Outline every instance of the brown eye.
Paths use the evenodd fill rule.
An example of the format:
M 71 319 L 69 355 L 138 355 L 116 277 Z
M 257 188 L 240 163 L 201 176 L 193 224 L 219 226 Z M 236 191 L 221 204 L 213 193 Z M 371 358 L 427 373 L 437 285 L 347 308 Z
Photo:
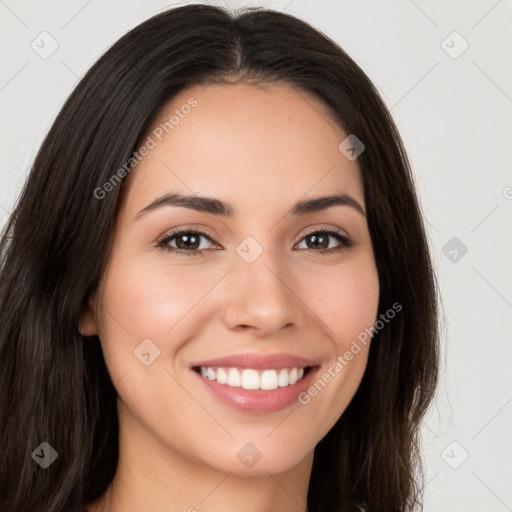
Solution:
M 329 246 L 329 239 L 330 235 L 322 234 L 316 235 L 318 234 L 312 234 L 314 235 L 309 235 L 304 239 L 310 242 L 306 242 L 308 248 L 314 248 L 327 249 Z
M 320 251 L 329 251 L 327 252 L 335 251 L 350 247 L 354 244 L 352 242 L 349 238 L 337 231 L 331 230 L 319 230 L 308 234 L 303 238 L 299 245 L 305 242 L 306 247 L 298 247 L 300 248 Z M 331 245 L 331 240 L 337 240 L 338 244 Z
M 214 245 L 210 238 L 205 233 L 188 230 L 182 230 L 165 236 L 163 239 L 158 242 L 158 246 L 164 248 L 173 253 L 182 254 L 189 256 L 202 255 L 204 249 L 210 248 L 208 242 L 203 243 L 203 238 Z
M 172 238 L 176 238 L 176 245 L 178 249 L 187 250 L 198 250 L 201 240 L 199 235 L 195 233 L 184 233 L 182 234 L 176 235 Z

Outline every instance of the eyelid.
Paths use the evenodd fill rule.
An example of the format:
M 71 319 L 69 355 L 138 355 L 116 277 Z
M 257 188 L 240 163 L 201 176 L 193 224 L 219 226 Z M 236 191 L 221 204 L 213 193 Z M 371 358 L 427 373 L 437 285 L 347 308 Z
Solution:
M 207 232 L 209 228 L 202 226 L 200 228 L 189 225 L 184 225 L 173 228 L 157 238 L 156 246 L 166 248 L 171 252 L 190 255 L 201 255 L 206 250 L 217 250 L 224 247 L 215 240 L 219 238 L 216 232 L 213 236 Z M 340 245 L 334 248 L 316 251 L 312 249 L 300 249 L 303 250 L 327 254 L 333 252 L 338 252 L 353 247 L 354 243 L 353 239 L 343 230 L 336 226 L 320 226 L 316 225 L 306 228 L 306 232 L 302 232 L 298 241 L 293 244 L 293 248 L 304 240 L 308 236 L 315 233 L 325 233 L 337 239 Z M 212 244 L 217 246 L 217 248 L 211 249 L 201 249 L 190 251 L 167 247 L 169 239 L 186 232 L 193 232 L 200 236 L 209 239 Z
M 199 226 L 195 225 L 182 225 L 171 229 L 165 232 L 156 239 L 156 245 L 160 244 L 167 239 L 183 232 L 193 232 L 205 237 L 209 239 L 215 245 L 221 246 L 221 243 L 215 241 L 218 240 L 222 240 L 222 237 L 214 230 L 203 225 Z M 207 232 L 212 230 L 213 234 Z
M 346 239 L 351 240 L 351 238 L 346 231 L 338 227 L 330 225 L 326 225 L 322 226 L 315 225 L 315 226 L 306 229 L 306 231 L 301 234 L 301 239 L 311 234 L 318 232 L 334 232 L 346 238 Z
M 341 247 L 332 248 L 320 251 L 315 251 L 311 249 L 305 249 L 313 252 L 317 252 L 320 254 L 327 254 L 340 251 L 354 247 L 355 243 L 352 237 L 344 230 L 336 226 L 320 226 L 316 225 L 301 234 L 301 238 L 295 245 L 303 241 L 308 236 L 315 233 L 326 233 L 330 236 L 337 239 Z

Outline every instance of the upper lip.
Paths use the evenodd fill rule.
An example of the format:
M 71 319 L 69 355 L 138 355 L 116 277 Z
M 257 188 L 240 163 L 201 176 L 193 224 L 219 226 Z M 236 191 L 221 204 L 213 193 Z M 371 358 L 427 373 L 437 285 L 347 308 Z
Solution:
M 263 369 L 277 369 L 298 367 L 303 368 L 310 366 L 316 366 L 319 364 L 314 361 L 290 354 L 283 353 L 269 354 L 243 353 L 201 361 L 191 364 L 192 368 L 199 367 L 223 367 L 240 368 Z

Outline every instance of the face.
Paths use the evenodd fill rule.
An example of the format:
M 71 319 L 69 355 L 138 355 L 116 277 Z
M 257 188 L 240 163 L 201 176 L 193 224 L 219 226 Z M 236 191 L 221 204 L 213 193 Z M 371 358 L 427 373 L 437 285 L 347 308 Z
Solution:
M 281 473 L 310 457 L 316 445 L 341 416 L 356 391 L 366 367 L 368 347 L 360 344 L 358 352 L 346 357 L 358 335 L 376 322 L 379 284 L 365 212 L 364 192 L 357 160 L 348 160 L 337 147 L 348 136 L 329 116 L 324 104 L 314 97 L 280 84 L 262 87 L 239 85 L 194 86 L 178 95 L 161 112 L 147 134 L 154 144 L 130 174 L 118 216 L 111 253 L 100 285 L 81 324 L 82 334 L 99 334 L 108 371 L 117 390 L 120 427 L 139 444 L 205 467 L 240 474 Z M 319 198 L 338 195 L 336 200 L 309 202 Z M 161 126 L 174 115 L 171 128 Z

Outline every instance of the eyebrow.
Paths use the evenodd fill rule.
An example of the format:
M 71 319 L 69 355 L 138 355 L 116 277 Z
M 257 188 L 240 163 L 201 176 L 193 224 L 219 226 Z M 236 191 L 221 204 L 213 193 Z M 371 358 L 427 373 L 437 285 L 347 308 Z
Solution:
M 194 195 L 190 196 L 177 193 L 169 193 L 158 198 L 153 201 L 135 215 L 134 220 L 136 220 L 145 214 L 160 208 L 167 206 L 176 206 L 190 209 L 201 212 L 228 217 L 233 217 L 235 210 L 230 203 L 225 202 L 215 198 L 211 198 Z M 297 202 L 292 207 L 285 215 L 297 216 L 321 211 L 334 206 L 349 206 L 366 218 L 366 213 L 361 205 L 353 198 L 349 195 L 344 193 L 337 193 L 332 195 L 313 198 Z

